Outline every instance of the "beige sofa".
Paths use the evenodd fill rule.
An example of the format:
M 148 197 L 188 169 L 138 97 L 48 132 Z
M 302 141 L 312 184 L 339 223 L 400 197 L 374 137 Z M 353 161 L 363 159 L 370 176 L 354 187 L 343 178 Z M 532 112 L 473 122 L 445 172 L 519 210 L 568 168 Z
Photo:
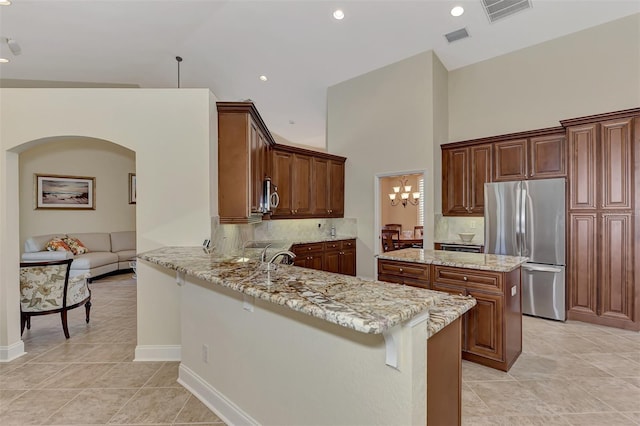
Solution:
M 51 234 L 30 237 L 25 242 L 22 262 L 58 260 L 73 258 L 70 274 L 71 277 L 87 273 L 91 278 L 121 270 L 131 270 L 130 261 L 135 260 L 136 252 L 136 231 L 123 231 L 107 233 L 85 233 Z M 45 246 L 53 237 L 60 237 L 65 235 L 79 239 L 89 252 L 74 256 L 72 252 L 66 251 L 46 251 Z

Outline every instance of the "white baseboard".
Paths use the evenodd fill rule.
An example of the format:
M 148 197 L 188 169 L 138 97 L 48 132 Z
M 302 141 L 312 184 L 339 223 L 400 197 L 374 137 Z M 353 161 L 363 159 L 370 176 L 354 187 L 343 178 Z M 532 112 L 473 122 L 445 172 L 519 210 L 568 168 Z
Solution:
M 181 361 L 181 345 L 137 345 L 135 351 L 135 356 L 134 361 Z
M 178 382 L 187 389 L 204 404 L 213 411 L 228 425 L 259 425 L 259 422 L 254 419 L 228 399 L 220 392 L 187 367 L 181 364 L 179 368 L 179 375 Z
M 25 354 L 24 347 L 24 341 L 20 340 L 12 345 L 6 346 L 0 346 L 0 362 L 8 362 L 13 360 Z

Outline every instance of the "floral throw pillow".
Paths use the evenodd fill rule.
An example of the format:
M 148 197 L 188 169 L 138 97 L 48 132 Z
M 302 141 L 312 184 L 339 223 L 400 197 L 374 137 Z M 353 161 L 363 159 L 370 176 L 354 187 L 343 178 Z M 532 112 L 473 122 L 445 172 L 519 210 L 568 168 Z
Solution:
M 71 248 L 60 238 L 53 238 L 45 245 L 45 249 L 49 251 L 71 251 Z
M 89 251 L 82 243 L 79 239 L 71 237 L 67 237 L 62 240 L 69 246 L 70 250 L 75 254 L 73 255 L 78 255 L 86 253 Z

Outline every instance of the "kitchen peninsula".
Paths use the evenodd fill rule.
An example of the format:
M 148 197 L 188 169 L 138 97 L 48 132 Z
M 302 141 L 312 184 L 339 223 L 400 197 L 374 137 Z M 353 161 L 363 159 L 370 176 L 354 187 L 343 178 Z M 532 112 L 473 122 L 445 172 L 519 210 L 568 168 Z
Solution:
M 476 304 L 474 298 L 385 283 L 281 264 L 274 271 L 259 262 L 206 252 L 198 247 L 168 247 L 141 254 L 139 258 L 174 272 L 181 290 L 182 332 L 182 358 L 179 381 L 231 424 L 427 424 L 427 341 L 456 324 L 459 328 L 459 317 Z

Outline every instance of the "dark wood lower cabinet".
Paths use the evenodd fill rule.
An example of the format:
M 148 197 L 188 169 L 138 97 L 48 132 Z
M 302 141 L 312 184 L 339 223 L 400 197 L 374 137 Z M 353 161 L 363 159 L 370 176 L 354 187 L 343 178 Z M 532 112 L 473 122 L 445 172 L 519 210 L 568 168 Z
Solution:
M 453 322 L 427 340 L 427 424 L 431 426 L 453 426 L 461 424 L 461 387 L 462 379 L 461 356 L 461 329 L 462 319 L 458 318 Z
M 294 265 L 318 270 L 356 276 L 356 239 L 350 239 L 348 240 L 338 240 L 336 241 L 294 245 L 290 250 L 297 256 L 294 260 Z
M 378 259 L 378 280 L 421 287 L 456 294 L 470 295 L 476 299 L 477 305 L 466 313 L 462 318 L 461 344 L 462 358 L 477 363 L 504 371 L 508 371 L 522 351 L 521 268 L 508 272 L 499 272 L 397 261 L 386 259 Z
M 296 256 L 294 260 L 294 265 L 317 270 L 324 270 L 324 243 L 320 242 L 321 243 L 315 243 L 294 245 L 291 250 Z

